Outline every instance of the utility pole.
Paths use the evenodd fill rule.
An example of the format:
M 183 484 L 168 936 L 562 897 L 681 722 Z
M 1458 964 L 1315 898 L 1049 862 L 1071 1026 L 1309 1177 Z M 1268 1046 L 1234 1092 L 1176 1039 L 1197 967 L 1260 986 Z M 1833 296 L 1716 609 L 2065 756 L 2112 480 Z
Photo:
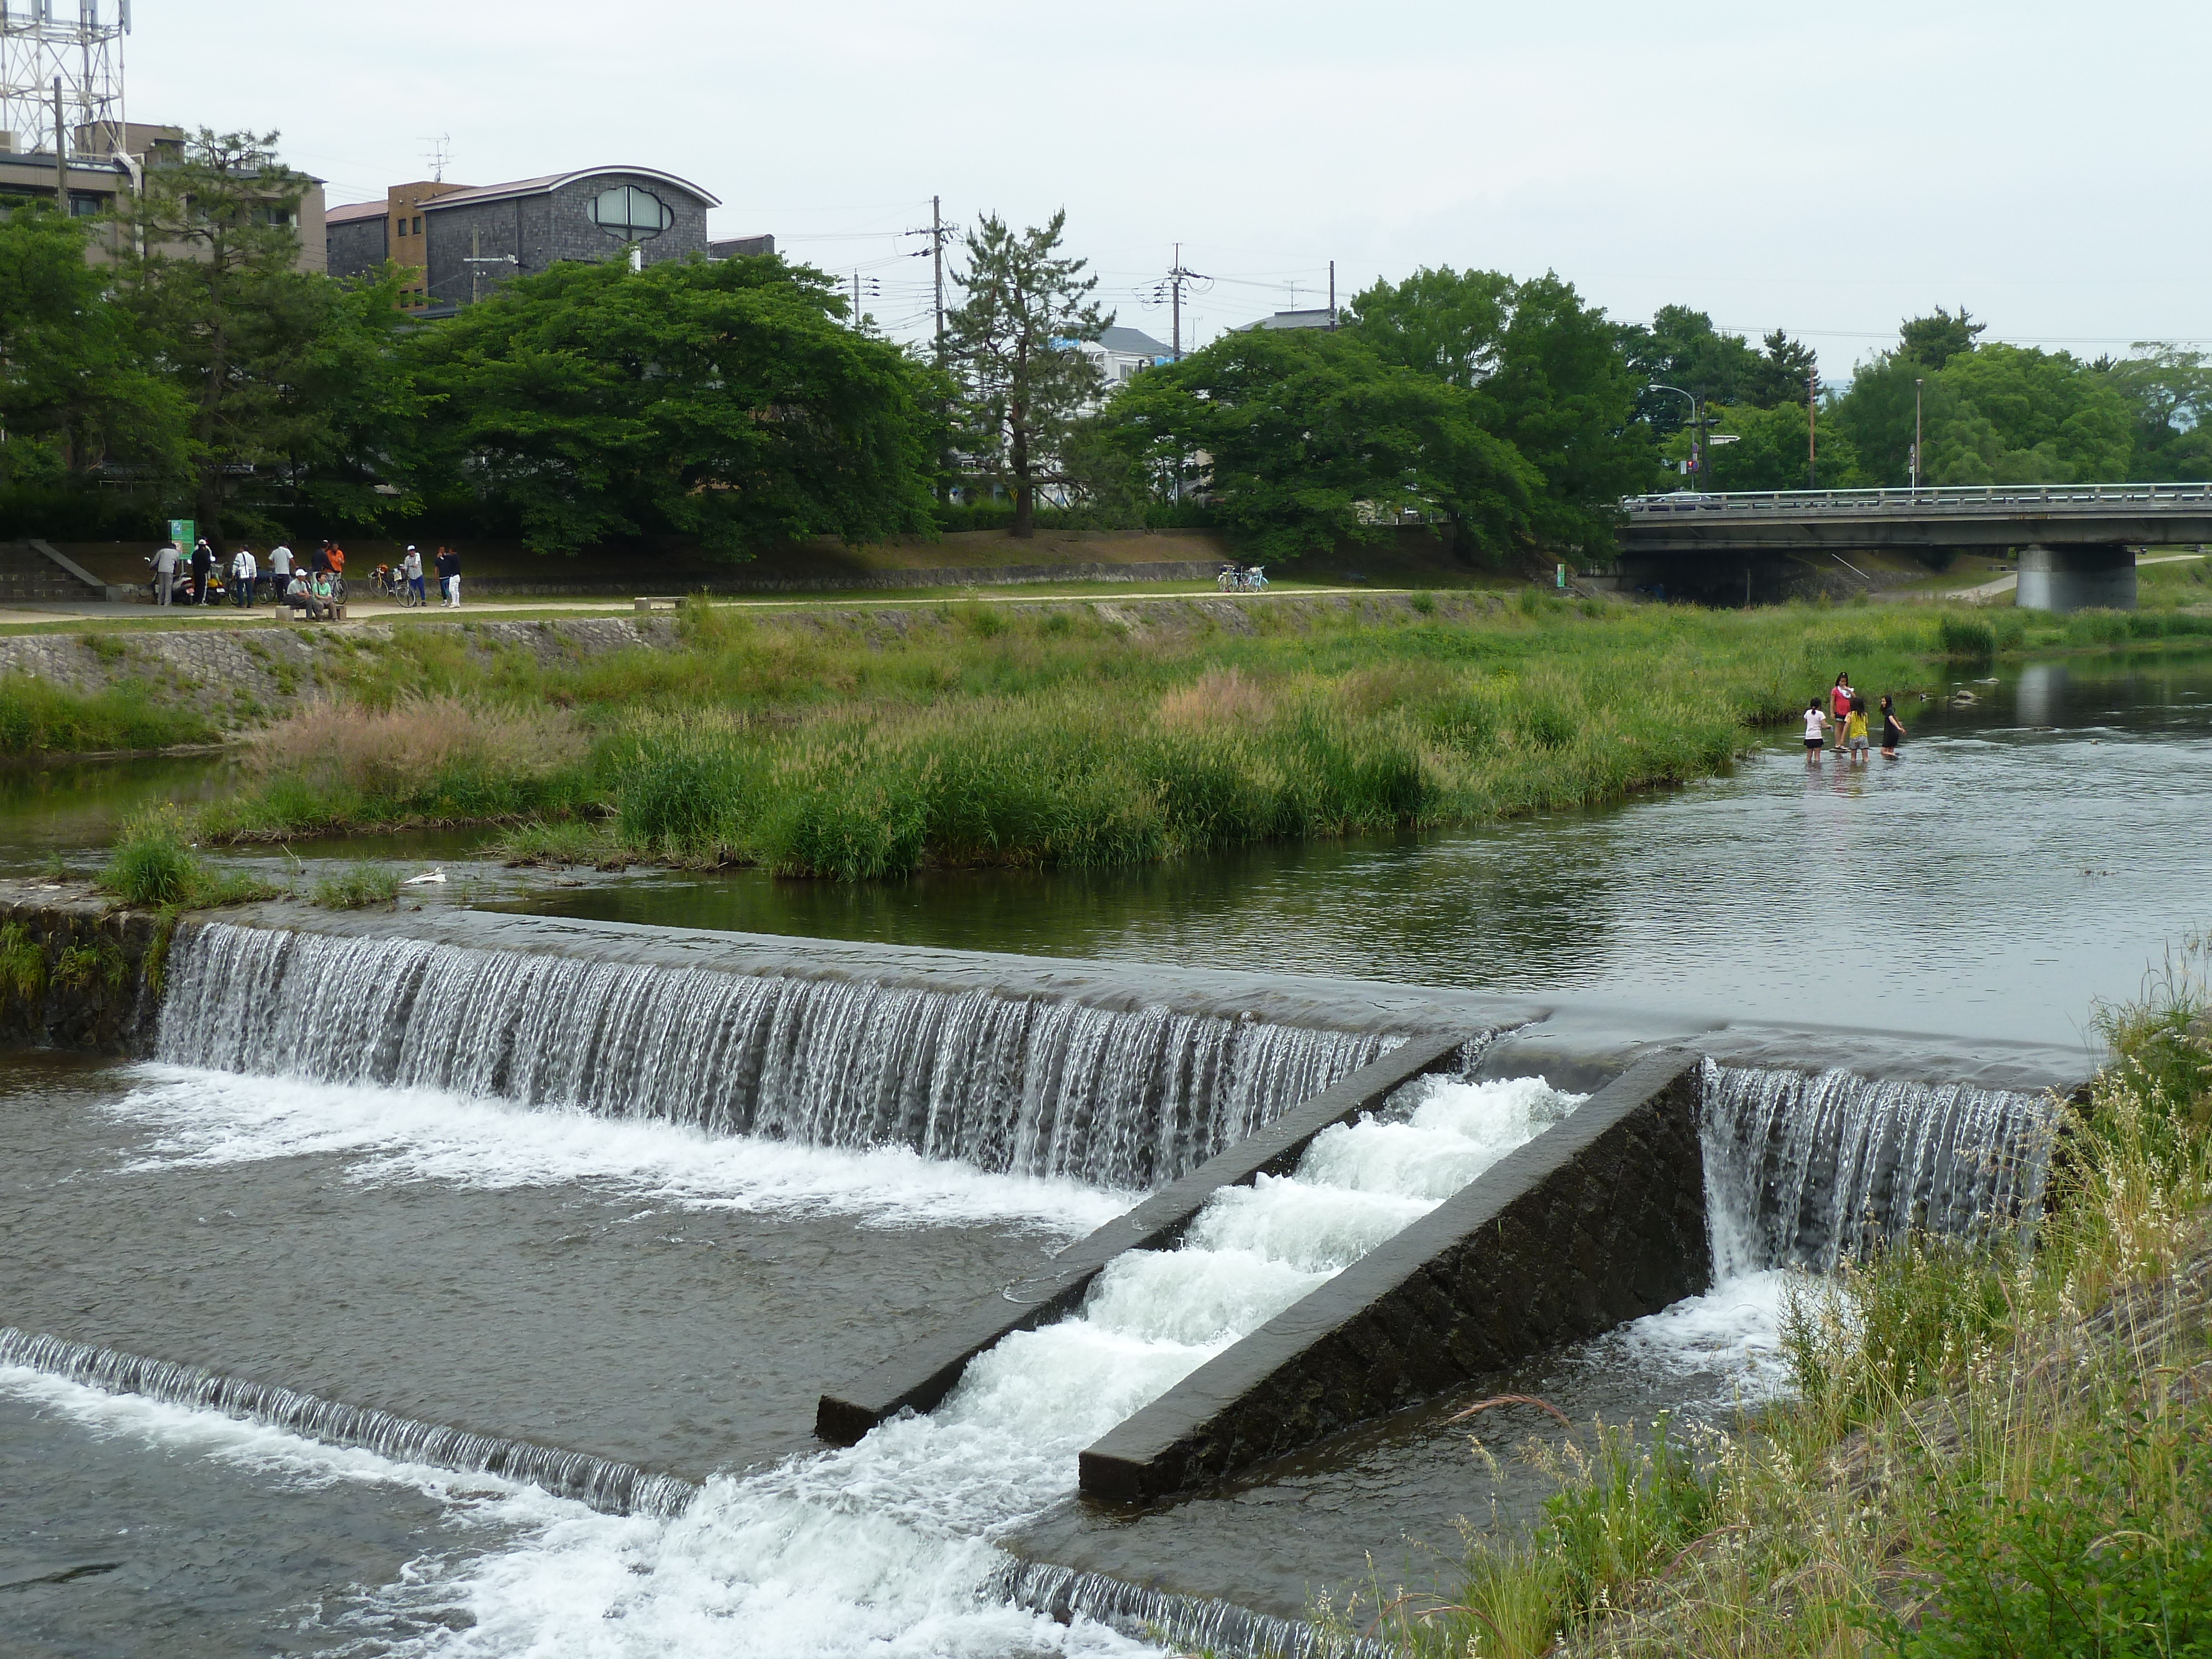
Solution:
M 1915 437 L 1911 451 L 1911 486 L 1915 492 L 1920 488 L 1922 471 L 1923 416 L 1923 401 L 1924 380 L 1916 376 Z
M 943 231 L 939 196 L 933 195 L 932 199 L 933 218 L 931 233 L 933 272 L 935 343 L 936 362 L 940 369 L 943 366 L 945 325 L 944 318 Z
M 70 216 L 70 211 L 66 178 L 65 118 L 62 80 L 58 75 L 52 82 L 54 120 L 56 206 L 64 218 Z
M 1328 283 L 1329 331 L 1335 331 L 1337 325 L 1335 261 L 1332 258 L 1328 263 Z
M 1181 245 L 1178 241 L 1175 246 L 1175 263 L 1161 285 L 1167 289 L 1172 313 L 1171 341 L 1171 359 L 1179 362 L 1182 356 L 1181 331 L 1181 305 L 1185 285 L 1191 283 L 1211 281 L 1208 277 L 1184 268 L 1181 256 Z M 1152 303 L 1157 303 L 1160 294 L 1160 286 L 1155 286 Z

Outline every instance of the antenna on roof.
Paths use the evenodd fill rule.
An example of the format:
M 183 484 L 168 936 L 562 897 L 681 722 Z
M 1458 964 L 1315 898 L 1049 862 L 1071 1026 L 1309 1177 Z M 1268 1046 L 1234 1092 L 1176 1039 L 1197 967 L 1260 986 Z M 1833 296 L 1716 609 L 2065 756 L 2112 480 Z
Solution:
M 449 160 L 450 134 L 443 134 L 428 142 L 432 145 L 429 156 L 432 165 L 434 182 L 442 183 L 445 168 Z

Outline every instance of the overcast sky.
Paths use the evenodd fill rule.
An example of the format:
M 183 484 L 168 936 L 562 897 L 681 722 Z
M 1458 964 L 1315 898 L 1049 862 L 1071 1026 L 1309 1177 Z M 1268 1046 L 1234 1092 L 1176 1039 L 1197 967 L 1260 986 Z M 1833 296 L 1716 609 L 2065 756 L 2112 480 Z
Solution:
M 584 165 L 638 162 L 685 176 L 721 199 L 714 234 L 775 233 L 787 254 L 882 285 L 867 307 L 894 331 L 912 332 L 928 313 L 926 241 L 897 234 L 926 223 L 933 192 L 956 222 L 989 210 L 1026 223 L 1066 208 L 1070 250 L 1090 258 L 1121 320 L 1166 338 L 1168 313 L 1146 302 L 1180 240 L 1187 265 L 1215 279 L 1185 319 L 1199 338 L 1282 307 L 1323 303 L 1332 258 L 1341 297 L 1427 264 L 1559 272 L 1618 317 L 1685 302 L 1747 334 L 1780 325 L 1814 343 L 1832 379 L 1891 338 L 1901 316 L 1964 302 L 2002 338 L 2100 352 L 2139 339 L 2208 337 L 2207 102 L 2203 87 L 2212 8 L 2171 3 L 1858 0 L 1859 3 L 1446 3 L 1373 0 L 1363 4 L 838 0 L 838 3 L 471 0 L 398 8 L 303 0 L 136 0 L 127 95 L 134 120 L 281 130 L 286 159 L 326 179 L 333 205 L 428 175 L 432 142 L 449 134 L 448 179 L 481 185 Z

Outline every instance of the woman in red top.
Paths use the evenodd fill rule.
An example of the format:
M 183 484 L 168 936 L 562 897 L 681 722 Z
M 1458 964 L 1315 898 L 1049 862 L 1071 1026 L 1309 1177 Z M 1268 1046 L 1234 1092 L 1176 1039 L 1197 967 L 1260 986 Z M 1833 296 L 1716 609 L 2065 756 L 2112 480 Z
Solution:
M 1835 744 L 1840 751 L 1844 743 L 1844 732 L 1854 695 L 1846 672 L 1838 674 L 1831 693 L 1832 730 Z

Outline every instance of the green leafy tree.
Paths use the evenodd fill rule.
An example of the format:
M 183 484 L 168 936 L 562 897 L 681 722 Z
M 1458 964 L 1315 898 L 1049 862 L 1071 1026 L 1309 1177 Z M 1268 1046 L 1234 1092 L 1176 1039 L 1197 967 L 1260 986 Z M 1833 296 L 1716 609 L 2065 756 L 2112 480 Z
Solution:
M 662 263 L 633 272 L 621 258 L 598 264 L 568 263 L 503 284 L 497 295 L 413 336 L 403 350 L 427 407 L 413 460 L 428 489 L 442 496 L 464 489 L 516 523 L 532 549 L 565 554 L 612 538 L 678 532 L 729 558 L 784 539 L 830 534 L 853 541 L 927 528 L 935 437 L 927 371 L 885 339 L 842 325 L 846 307 L 825 275 L 772 258 Z
M 1937 484 L 2023 483 L 2119 481 L 2128 477 L 2134 444 L 2131 412 L 2121 389 L 2066 353 L 1992 343 L 1951 357 L 1937 375 L 1949 398 L 1928 440 L 1927 474 Z
M 2137 342 L 2131 349 L 2135 355 L 2114 363 L 2106 371 L 2110 383 L 2128 400 L 2134 420 L 2135 448 L 2130 477 L 2144 482 L 2212 479 L 2212 354 L 2158 342 Z
M 333 440 L 331 409 L 305 394 L 309 362 L 332 315 L 328 281 L 298 272 L 297 206 L 313 181 L 276 160 L 274 135 L 202 131 L 187 143 L 182 161 L 149 167 L 144 189 L 131 204 L 131 243 L 137 251 L 125 261 L 120 292 L 158 343 L 161 362 L 191 406 L 190 465 L 195 513 L 207 535 L 221 543 L 233 501 L 244 489 L 263 493 L 304 454 L 320 451 Z M 265 533 L 270 524 L 248 506 L 239 516 L 240 527 Z
M 1443 270 L 1423 270 L 1400 284 L 1378 283 L 1355 298 L 1349 309 L 1349 330 L 1383 361 L 1468 390 L 1482 429 L 1513 445 L 1542 481 L 1530 504 L 1530 529 L 1545 545 L 1580 549 L 1608 544 L 1619 496 L 1648 487 L 1656 472 L 1648 432 L 1633 421 L 1639 382 L 1620 349 L 1620 331 L 1555 274 L 1517 282 L 1494 272 Z
M 1763 350 L 1741 386 L 1744 403 L 1764 410 L 1792 403 L 1803 404 L 1808 398 L 1811 377 L 1817 373 L 1818 359 L 1813 349 L 1778 328 L 1764 337 Z
M 1016 232 L 989 214 L 965 240 L 966 269 L 955 276 L 966 297 L 946 315 L 946 362 L 962 385 L 961 445 L 979 472 L 1010 489 L 1014 501 L 1013 536 L 1032 537 L 1037 485 L 1062 481 L 1061 453 L 1072 424 L 1097 403 L 1104 389 L 1097 363 L 1077 343 L 1096 340 L 1114 319 L 1090 301 L 1097 278 L 1083 275 L 1085 261 L 1059 253 L 1066 216 L 1063 209 L 1044 226 Z
M 1988 325 L 1974 322 L 1963 305 L 1955 316 L 1939 306 L 1932 315 L 1904 320 L 1900 325 L 1900 353 L 1933 371 L 1940 371 L 1954 359 L 1974 352 Z
M 1723 490 L 1791 490 L 1807 488 L 1808 466 L 1808 418 L 1807 406 L 1801 401 L 1765 408 L 1751 404 L 1709 409 L 1718 434 L 1735 440 L 1713 446 L 1712 487 Z M 1856 489 L 1871 482 L 1862 468 L 1856 443 L 1848 433 L 1838 429 L 1825 406 L 1819 419 L 1818 483 L 1820 489 Z M 1669 439 L 1665 449 L 1669 459 L 1680 462 L 1689 455 L 1692 434 L 1686 429 Z
M 110 460 L 149 465 L 158 474 L 179 475 L 185 458 L 186 405 L 175 387 L 150 368 L 149 344 L 132 312 L 108 300 L 106 275 L 87 264 L 88 225 L 37 202 L 0 215 L 0 483 L 64 483 Z
M 1249 550 L 1273 560 L 1387 537 L 1397 514 L 1409 507 L 1443 516 L 1463 550 L 1502 555 L 1527 537 L 1543 478 L 1510 442 L 1486 430 L 1474 392 L 1380 357 L 1355 331 L 1250 331 L 1228 335 L 1174 365 L 1148 370 L 1116 394 L 1105 416 L 1139 471 L 1176 471 L 1208 491 L 1222 522 Z
M 1704 398 L 1710 404 L 1733 404 L 1744 400 L 1760 360 L 1742 337 L 1717 331 L 1706 313 L 1681 306 L 1661 307 L 1650 325 L 1629 324 L 1620 328 L 1621 349 L 1637 387 L 1636 417 L 1657 437 L 1666 439 L 1689 420 L 1690 410 L 1685 398 L 1650 389 L 1655 385 L 1669 386 Z

